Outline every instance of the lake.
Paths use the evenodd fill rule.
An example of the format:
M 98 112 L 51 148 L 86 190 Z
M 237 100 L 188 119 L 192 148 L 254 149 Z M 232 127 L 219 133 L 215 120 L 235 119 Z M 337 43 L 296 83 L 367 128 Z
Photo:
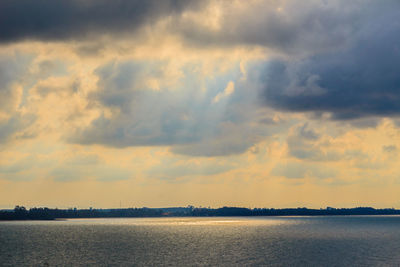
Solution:
M 132 218 L 98 219 L 73 219 L 62 221 L 14 221 L 0 222 L 0 266 L 7 266 L 400 266 L 400 216 L 327 216 L 325 217 L 232 217 Z

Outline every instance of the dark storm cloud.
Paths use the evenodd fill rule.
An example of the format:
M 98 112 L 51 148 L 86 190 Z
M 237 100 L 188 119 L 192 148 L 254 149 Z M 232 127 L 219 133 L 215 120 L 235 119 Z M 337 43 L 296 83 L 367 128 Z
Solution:
M 331 113 L 333 119 L 349 121 L 357 127 L 372 127 L 378 124 L 380 117 L 400 115 L 400 76 L 398 72 L 400 68 L 400 1 L 343 1 L 339 0 L 327 1 L 293 1 L 262 1 L 237 8 L 232 4 L 223 4 L 219 28 L 215 30 L 193 23 L 177 24 L 177 27 L 187 42 L 202 46 L 234 46 L 241 45 L 266 47 L 277 59 L 266 62 L 261 77 L 262 94 L 266 104 L 278 109 L 297 112 Z M 361 122 L 358 118 L 376 118 Z M 252 69 L 247 72 L 259 72 L 259 69 Z
M 91 36 L 93 34 L 101 34 L 106 33 L 110 34 L 133 31 L 147 22 L 153 22 L 162 16 L 167 16 L 177 14 L 188 8 L 201 4 L 202 1 L 178 0 L 165 0 L 161 1 L 153 0 L 118 0 L 114 1 L 98 0 L 60 0 L 56 1 L 40 0 L 2 0 L 0 3 L 0 42 L 11 42 L 26 39 L 53 40 L 60 40 L 82 38 Z
M 400 115 L 400 24 L 398 19 L 400 15 L 399 9 L 380 15 L 370 23 L 366 25 L 348 48 L 318 54 L 299 60 L 278 60 L 267 62 L 260 78 L 264 88 L 262 93 L 266 104 L 282 110 L 308 112 L 328 112 L 332 114 L 334 119 L 345 120 L 366 117 L 372 117 L 395 116 Z
M 345 1 L 341 0 L 321 1 L 317 0 L 303 1 L 299 0 L 281 1 L 265 1 L 250 2 L 236 6 L 233 2 L 225 1 L 220 9 L 222 13 L 217 30 L 212 30 L 199 24 L 181 20 L 176 23 L 176 29 L 180 31 L 185 40 L 192 44 L 202 46 L 235 46 L 240 45 L 265 47 L 272 51 L 285 54 L 289 54 L 295 57 L 319 51 L 325 51 L 345 45 L 360 28 L 365 21 L 374 16 L 375 10 L 388 9 L 391 2 L 387 1 L 383 3 L 376 1 Z

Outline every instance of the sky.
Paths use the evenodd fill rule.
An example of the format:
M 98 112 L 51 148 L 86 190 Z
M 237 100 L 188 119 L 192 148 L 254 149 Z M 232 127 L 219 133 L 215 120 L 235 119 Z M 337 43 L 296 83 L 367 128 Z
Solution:
M 58 0 L 1 0 L 0 5 L 0 208 L 9 208 L 15 205 L 88 208 L 193 206 L 214 207 L 228 206 L 255 207 L 349 207 L 364 206 L 400 208 L 400 2 L 396 0 L 312 0 L 186 1 L 174 0 Z

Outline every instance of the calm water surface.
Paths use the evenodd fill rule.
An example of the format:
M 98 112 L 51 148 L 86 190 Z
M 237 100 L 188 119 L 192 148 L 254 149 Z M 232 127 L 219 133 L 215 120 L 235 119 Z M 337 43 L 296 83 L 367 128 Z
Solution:
M 74 219 L 63 221 L 34 221 L 0 222 L 0 266 L 400 266 L 400 216 L 339 216 L 337 217 L 259 217 L 161 218 L 97 219 Z

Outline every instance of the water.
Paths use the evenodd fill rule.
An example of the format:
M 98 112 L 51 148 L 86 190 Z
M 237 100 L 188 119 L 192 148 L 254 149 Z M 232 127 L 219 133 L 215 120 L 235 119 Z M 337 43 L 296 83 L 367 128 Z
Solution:
M 337 217 L 256 217 L 192 218 L 140 218 L 118 219 L 74 219 L 63 221 L 34 221 L 0 222 L 0 266 L 7 266 L 400 266 L 400 216 L 339 216 Z

